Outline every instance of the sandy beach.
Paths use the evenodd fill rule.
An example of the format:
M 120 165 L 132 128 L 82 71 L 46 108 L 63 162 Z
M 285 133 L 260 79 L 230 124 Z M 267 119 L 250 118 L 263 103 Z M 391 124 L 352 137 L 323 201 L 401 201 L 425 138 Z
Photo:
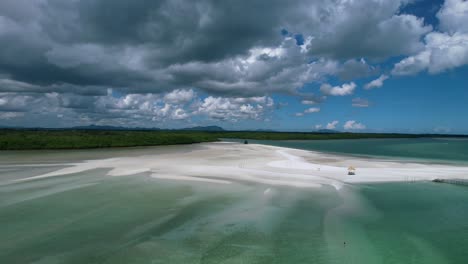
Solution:
M 438 178 L 468 178 L 468 167 L 434 164 L 427 164 L 388 160 L 341 156 L 309 151 L 254 144 L 246 144 L 221 142 L 199 144 L 183 150 L 165 152 L 161 151 L 153 155 L 147 153 L 130 157 L 120 157 L 88 160 L 83 162 L 62 164 L 67 167 L 47 173 L 14 180 L 20 182 L 71 174 L 96 169 L 108 169 L 108 176 L 120 176 L 146 173 L 153 178 L 160 180 L 193 181 L 211 184 L 229 184 L 235 181 L 263 183 L 269 185 L 276 185 L 306 188 L 319 187 L 323 185 L 329 185 L 339 189 L 346 184 L 355 183 L 390 182 L 420 181 L 431 180 Z M 357 175 L 347 175 L 348 166 L 355 166 Z

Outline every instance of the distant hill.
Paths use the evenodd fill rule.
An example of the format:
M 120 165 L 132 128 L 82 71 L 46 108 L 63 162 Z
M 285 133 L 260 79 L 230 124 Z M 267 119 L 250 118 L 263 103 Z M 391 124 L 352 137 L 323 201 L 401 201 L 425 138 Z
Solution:
M 78 126 L 70 128 L 70 129 L 77 130 L 105 130 L 118 131 L 122 131 L 139 130 L 148 131 L 161 130 L 158 128 L 149 128 L 135 127 L 131 127 L 111 126 L 104 126 L 94 125 L 91 125 L 87 126 Z
M 192 131 L 225 131 L 222 127 L 216 126 L 195 126 L 197 127 L 193 127 L 181 129 L 181 130 Z

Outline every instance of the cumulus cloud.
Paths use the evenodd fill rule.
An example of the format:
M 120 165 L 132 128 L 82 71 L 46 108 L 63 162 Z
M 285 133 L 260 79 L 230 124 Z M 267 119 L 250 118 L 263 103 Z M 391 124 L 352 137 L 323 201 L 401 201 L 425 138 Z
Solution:
M 310 12 L 309 16 L 315 16 L 324 22 L 313 28 L 318 31 L 310 45 L 310 52 L 314 54 L 319 54 L 335 58 L 354 58 L 358 57 L 377 58 L 385 58 L 399 55 L 412 54 L 422 49 L 423 45 L 420 40 L 422 36 L 431 31 L 433 27 L 424 25 L 424 20 L 413 15 L 403 14 L 397 15 L 398 11 L 402 4 L 400 1 L 338 1 L 336 2 L 328 2 L 328 9 L 321 9 Z M 326 10 L 322 15 L 320 12 Z
M 386 81 L 389 77 L 386 75 L 381 75 L 380 77 L 374 80 L 373 80 L 365 85 L 364 88 L 368 90 L 371 89 L 378 88 L 382 86 L 383 86 L 385 79 Z
M 427 43 L 427 50 L 430 51 L 430 62 L 427 66 L 430 73 L 437 73 L 467 64 L 468 64 L 468 34 L 455 34 L 450 36 L 446 34 L 436 33 L 432 33 L 426 37 Z
M 217 120 L 236 122 L 245 119 L 252 119 L 257 120 L 261 119 L 264 115 L 274 104 L 273 99 L 268 97 L 235 98 L 226 98 L 209 96 L 201 101 L 198 105 L 196 113 L 205 115 L 212 119 Z
M 366 126 L 361 123 L 359 123 L 353 120 L 350 120 L 346 122 L 343 127 L 346 130 L 361 130 L 366 129 Z
M 326 95 L 337 96 L 343 96 L 353 94 L 354 91 L 356 87 L 356 83 L 352 82 L 348 84 L 344 84 L 340 86 L 334 86 L 334 87 L 329 84 L 324 84 L 320 87 L 320 91 L 324 94 Z
M 185 118 L 189 117 L 189 114 L 185 112 L 185 110 L 181 108 L 178 108 L 174 110 L 172 114 L 172 118 L 178 120 L 183 119 L 187 119 Z
M 301 117 L 299 116 L 304 116 L 304 114 L 308 114 L 321 112 L 320 111 L 321 109 L 317 107 L 314 107 L 306 109 L 302 112 L 297 113 L 294 115 Z
M 314 107 L 313 108 L 309 108 L 304 111 L 304 113 L 315 113 L 320 112 L 320 108 Z
M 395 75 L 403 76 L 408 75 L 413 75 L 418 73 L 424 70 L 426 70 L 430 63 L 431 52 L 430 50 L 426 50 L 416 55 L 408 57 L 402 60 L 396 64 L 395 65 L 392 71 L 392 74 Z
M 333 121 L 329 123 L 326 125 L 326 129 L 330 129 L 331 130 L 336 129 L 336 128 L 339 123 L 340 122 L 336 120 L 334 121 Z
M 423 51 L 413 56 L 408 57 L 396 64 L 392 72 L 395 75 L 412 75 L 425 70 L 433 74 L 438 73 L 468 64 L 468 34 L 462 34 L 456 33 L 452 35 L 444 33 L 434 32 L 426 35 L 426 49 Z
M 468 33 L 468 1 L 464 0 L 446 0 L 440 10 L 437 14 L 437 18 L 439 19 L 440 23 L 439 27 L 444 31 L 450 33 L 457 33 L 455 32 L 464 33 Z
M 230 121 L 240 121 L 248 119 L 262 120 L 267 118 L 274 106 L 274 101 L 269 97 L 230 98 L 209 96 L 203 100 L 198 99 L 194 91 L 188 90 L 186 91 L 177 91 L 159 95 L 151 94 L 129 94 L 121 96 L 114 96 L 111 91 L 104 96 L 89 96 L 70 94 L 49 93 L 45 95 L 30 94 L 0 93 L 0 113 L 1 119 L 15 119 L 28 120 L 34 117 L 44 117 L 49 121 L 62 122 L 68 126 L 89 124 L 141 126 L 146 127 L 156 123 L 160 126 L 164 127 L 175 122 L 186 121 L 196 115 L 206 116 L 213 120 Z M 179 97 L 173 98 L 177 93 Z
M 447 0 L 437 14 L 440 24 L 441 32 L 432 32 L 426 35 L 424 39 L 425 45 L 424 49 L 420 52 L 406 58 L 395 64 L 392 74 L 397 75 L 413 75 L 426 70 L 430 73 L 434 74 L 438 73 L 468 64 L 468 2 L 461 0 Z
M 185 90 L 178 89 L 166 94 L 164 97 L 164 101 L 166 102 L 175 104 L 186 103 L 193 100 L 196 96 L 195 92 L 191 89 L 189 90 Z

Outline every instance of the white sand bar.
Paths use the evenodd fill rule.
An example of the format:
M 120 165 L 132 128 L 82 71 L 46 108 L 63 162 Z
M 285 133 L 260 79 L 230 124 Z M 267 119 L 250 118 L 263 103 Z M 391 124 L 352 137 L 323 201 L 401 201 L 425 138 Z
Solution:
M 69 164 L 69 167 L 44 174 L 18 180 L 14 182 L 34 180 L 50 177 L 57 177 L 99 168 L 109 169 L 108 176 L 120 176 L 147 173 L 157 180 L 197 181 L 209 184 L 228 184 L 232 182 L 254 182 L 269 185 L 281 185 L 305 188 L 329 185 L 339 189 L 347 183 L 431 180 L 437 178 L 468 178 L 468 167 L 446 165 L 410 163 L 404 162 L 333 155 L 316 152 L 253 144 L 227 144 L 205 143 L 190 148 L 190 151 L 171 151 L 167 153 L 159 151 L 154 155 L 149 155 L 92 160 Z M 347 175 L 348 166 L 355 166 L 357 175 Z

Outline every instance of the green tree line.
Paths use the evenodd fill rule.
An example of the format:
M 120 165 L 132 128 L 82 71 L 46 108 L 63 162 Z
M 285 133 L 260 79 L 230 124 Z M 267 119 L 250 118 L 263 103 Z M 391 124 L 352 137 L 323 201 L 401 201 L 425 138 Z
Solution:
M 235 131 L 214 132 L 194 131 L 91 131 L 81 130 L 13 130 L 5 129 L 0 131 L 0 150 L 54 149 L 73 149 L 96 148 L 121 147 L 148 146 L 164 145 L 187 144 L 217 141 L 222 138 L 265 140 L 311 140 L 344 139 L 379 138 L 408 138 L 433 136 L 435 135 L 393 134 L 355 133 L 305 133 L 283 132 L 263 132 Z

